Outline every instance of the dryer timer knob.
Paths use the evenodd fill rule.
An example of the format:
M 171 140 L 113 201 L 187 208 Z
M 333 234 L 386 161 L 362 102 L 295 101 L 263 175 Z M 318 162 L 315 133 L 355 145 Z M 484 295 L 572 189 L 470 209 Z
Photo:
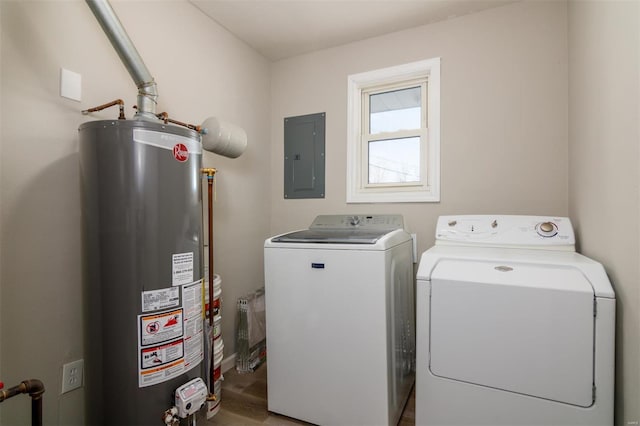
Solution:
M 555 223 L 551 222 L 543 222 L 537 225 L 537 232 L 540 236 L 547 237 L 552 237 L 556 235 L 558 231 L 557 225 Z

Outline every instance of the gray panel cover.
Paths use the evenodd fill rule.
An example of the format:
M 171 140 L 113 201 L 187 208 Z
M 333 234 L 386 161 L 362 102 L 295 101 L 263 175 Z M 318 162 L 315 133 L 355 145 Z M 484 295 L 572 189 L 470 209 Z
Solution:
M 324 198 L 325 194 L 325 112 L 302 116 L 284 118 L 284 198 L 292 199 L 309 198 Z

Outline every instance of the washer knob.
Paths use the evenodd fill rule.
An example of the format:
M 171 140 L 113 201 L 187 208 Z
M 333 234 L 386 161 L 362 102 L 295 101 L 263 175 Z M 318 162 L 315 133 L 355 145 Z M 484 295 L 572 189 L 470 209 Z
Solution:
M 551 222 L 543 222 L 537 225 L 537 232 L 540 236 L 547 237 L 552 237 L 556 235 L 558 231 L 557 230 L 557 226 L 555 223 Z

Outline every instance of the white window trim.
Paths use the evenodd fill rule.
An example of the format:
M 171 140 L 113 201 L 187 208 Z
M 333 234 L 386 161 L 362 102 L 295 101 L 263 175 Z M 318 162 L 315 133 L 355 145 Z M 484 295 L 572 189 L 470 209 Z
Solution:
M 352 75 L 348 77 L 347 167 L 347 203 L 423 202 L 440 202 L 440 57 L 426 60 Z M 426 76 L 428 80 L 427 101 L 427 127 L 428 131 L 427 152 L 427 185 L 407 187 L 400 186 L 384 187 L 367 187 L 363 182 L 361 161 L 363 157 L 361 140 L 362 118 L 362 89 L 377 85 L 392 84 Z
M 399 190 L 403 191 L 420 189 L 427 184 L 427 176 L 421 176 L 420 181 L 406 182 L 382 183 L 369 183 L 369 142 L 388 139 L 398 139 L 416 137 L 426 141 L 427 139 L 427 124 L 425 120 L 427 114 L 423 113 L 427 110 L 427 85 L 425 77 L 413 81 L 407 80 L 403 81 L 399 84 L 391 84 L 377 85 L 374 87 L 361 88 L 362 103 L 362 110 L 360 116 L 364 118 L 361 128 L 361 131 L 370 127 L 370 111 L 369 106 L 370 95 L 389 92 L 389 91 L 405 89 L 412 87 L 420 87 L 421 91 L 421 113 L 420 128 L 409 130 L 400 130 L 389 132 L 383 132 L 374 134 L 364 131 L 359 135 L 361 155 L 360 161 L 361 177 L 362 187 L 369 191 L 374 188 L 384 188 L 385 191 L 394 190 Z M 420 172 L 427 170 L 427 154 L 426 150 L 420 149 Z

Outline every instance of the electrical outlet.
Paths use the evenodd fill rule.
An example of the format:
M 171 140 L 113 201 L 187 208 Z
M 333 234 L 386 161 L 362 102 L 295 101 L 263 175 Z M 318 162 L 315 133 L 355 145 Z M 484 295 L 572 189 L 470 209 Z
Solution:
M 82 359 L 69 363 L 63 365 L 62 384 L 61 394 L 63 394 L 78 388 L 83 385 L 83 379 L 84 361 L 85 360 Z

